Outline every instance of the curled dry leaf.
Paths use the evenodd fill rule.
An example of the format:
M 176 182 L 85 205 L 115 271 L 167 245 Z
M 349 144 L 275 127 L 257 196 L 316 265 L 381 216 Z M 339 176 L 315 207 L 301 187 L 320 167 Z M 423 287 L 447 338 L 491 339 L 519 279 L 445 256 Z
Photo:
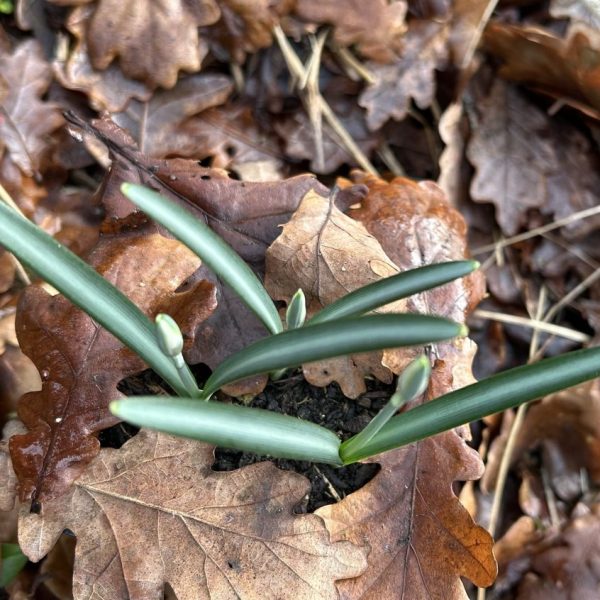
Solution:
M 17 478 L 13 468 L 9 453 L 8 445 L 8 441 L 12 435 L 23 433 L 26 429 L 20 421 L 13 419 L 6 424 L 3 429 L 3 436 L 0 442 L 0 543 L 9 542 L 16 543 L 17 531 L 18 505 L 16 501 L 17 497 Z
M 378 241 L 368 233 L 362 224 L 343 214 L 333 203 L 333 198 L 327 199 L 312 191 L 306 195 L 290 221 L 285 225 L 281 234 L 267 251 L 265 284 L 273 299 L 289 301 L 298 288 L 302 288 L 305 294 L 309 316 L 348 293 L 368 284 L 398 273 L 398 269 L 386 255 Z M 314 385 L 322 386 L 336 380 L 347 397 L 355 398 L 366 390 L 364 376 L 374 374 L 382 380 L 391 381 L 391 373 L 381 366 L 381 352 L 367 354 L 322 361 L 304 366 L 304 376 Z M 404 312 L 406 302 L 397 302 L 384 308 L 380 312 Z
M 598 74 L 600 66 L 600 35 L 597 31 L 579 26 L 571 26 L 566 39 L 559 38 L 546 30 L 530 27 L 522 27 L 494 22 L 487 27 L 484 38 L 485 48 L 503 61 L 504 65 L 499 72 L 505 78 L 528 84 L 555 97 L 561 102 L 568 103 L 598 119 L 600 115 L 600 87 L 598 83 Z
M 11 52 L 0 50 L 0 151 L 4 145 L 13 160 L 25 175 L 31 176 L 39 171 L 42 159 L 49 149 L 48 136 L 64 123 L 58 106 L 40 99 L 46 91 L 52 79 L 52 73 L 49 65 L 44 58 L 39 44 L 31 39 L 22 42 Z
M 123 110 L 131 98 L 141 101 L 148 101 L 152 94 L 151 88 L 143 82 L 127 78 L 115 62 L 103 70 L 98 70 L 93 67 L 90 61 L 86 36 L 87 24 L 94 11 L 93 3 L 75 8 L 67 19 L 65 26 L 72 33 L 76 40 L 74 47 L 67 53 L 56 58 L 53 64 L 55 74 L 59 82 L 68 89 L 80 91 L 86 94 L 92 107 L 97 110 L 102 111 L 118 112 Z
M 367 123 L 370 130 L 375 131 L 380 129 L 390 117 L 399 121 L 405 119 L 412 98 L 421 110 L 429 107 L 435 96 L 435 70 L 442 67 L 447 61 L 448 48 L 447 44 L 448 28 L 447 24 L 433 21 L 412 21 L 405 38 L 405 45 L 401 56 L 389 64 L 381 65 L 370 63 L 366 65 L 375 78 L 375 82 L 367 87 L 359 99 L 359 104 L 367 110 Z
M 69 528 L 77 537 L 73 590 L 75 600 L 89 598 L 99 588 L 107 598 L 162 599 L 164 586 L 167 582 L 179 600 L 246 598 L 338 599 L 335 580 L 359 576 L 365 567 L 364 550 L 347 543 L 332 543 L 322 522 L 317 516 L 293 514 L 293 508 L 308 491 L 308 480 L 298 475 L 276 469 L 272 463 L 262 462 L 231 472 L 212 472 L 213 447 L 200 443 L 143 430 L 118 450 L 104 449 L 75 483 L 68 498 L 48 503 L 41 515 L 21 511 L 18 541 L 26 555 L 34 561 L 40 560 L 52 547 L 64 529 Z
M 174 154 L 182 156 L 180 127 L 187 119 L 212 107 L 222 105 L 233 90 L 233 84 L 227 76 L 219 74 L 199 74 L 180 80 L 172 90 L 156 91 L 149 101 L 143 102 L 131 100 L 123 112 L 112 115 L 112 119 L 121 127 L 127 130 L 135 141 L 141 152 L 149 156 L 161 158 Z M 195 151 L 195 157 L 200 155 L 198 147 Z
M 17 333 L 22 350 L 36 365 L 42 377 L 42 391 L 27 393 L 19 402 L 18 413 L 30 432 L 10 439 L 10 447 L 13 464 L 19 478 L 21 499 L 39 503 L 63 494 L 100 450 L 95 433 L 118 422 L 108 409 L 108 403 L 120 395 L 116 387 L 121 379 L 144 369 L 144 362 L 88 316 L 61 295 L 51 297 L 39 287 L 28 287 L 20 300 L 17 322 Z M 149 316 L 165 308 L 176 295 L 173 291 L 198 268 L 200 260 L 184 246 L 142 227 L 104 236 L 87 257 L 87 261 L 104 277 L 123 292 Z M 214 290 L 203 290 L 204 310 L 196 315 L 198 319 L 205 318 L 215 307 Z
M 200 68 L 201 61 L 208 51 L 207 45 L 199 38 L 198 27 L 215 23 L 221 14 L 215 0 L 196 0 L 189 2 L 178 0 L 163 0 L 158 7 L 153 0 L 143 0 L 133 3 L 123 3 L 118 0 L 98 0 L 95 4 L 95 9 L 86 26 L 86 37 L 90 60 L 94 70 L 106 70 L 117 58 L 124 74 L 130 78 L 143 81 L 152 88 L 159 86 L 169 88 L 175 85 L 179 71 L 197 72 Z M 60 4 L 80 4 L 80 0 L 60 0 Z
M 368 569 L 361 577 L 337 583 L 342 597 L 354 600 L 374 600 L 384 598 L 459 600 L 468 598 L 459 577 L 466 577 L 479 586 L 490 586 L 496 576 L 496 566 L 492 551 L 493 540 L 486 530 L 476 525 L 452 491 L 453 482 L 479 478 L 484 468 L 476 452 L 468 447 L 456 432 L 452 431 L 382 455 L 373 460 L 381 464 L 381 471 L 367 485 L 335 504 L 318 509 L 316 513 L 324 519 L 334 541 L 344 540 L 369 545 Z
M 333 38 L 342 46 L 356 45 L 361 54 L 376 61 L 383 62 L 390 62 L 397 56 L 402 46 L 402 35 L 406 29 L 405 20 L 407 5 L 405 1 L 401 0 L 390 3 L 386 0 L 372 0 L 367 6 L 360 0 L 351 0 L 341 3 L 335 0 L 297 0 L 296 12 L 302 19 L 320 24 L 328 23 L 334 26 Z

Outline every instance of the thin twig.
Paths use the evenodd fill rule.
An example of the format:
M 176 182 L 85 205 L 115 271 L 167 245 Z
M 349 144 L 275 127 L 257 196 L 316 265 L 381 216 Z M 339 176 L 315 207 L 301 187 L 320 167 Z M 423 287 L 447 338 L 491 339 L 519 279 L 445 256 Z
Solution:
M 472 250 L 472 255 L 475 256 L 501 248 L 512 245 L 564 226 L 574 222 L 600 213 L 600 205 L 594 207 L 573 213 L 567 217 L 560 219 L 548 224 L 514 236 Z
M 361 167 L 366 171 L 376 175 L 378 174 L 375 168 L 353 139 L 320 93 L 318 93 L 314 101 L 318 104 L 323 116 L 334 132 L 339 138 L 346 149 Z M 305 68 L 289 42 L 281 28 L 277 25 L 273 30 L 276 39 L 292 76 L 298 81 L 302 81 L 305 76 Z
M 387 142 L 383 141 L 380 145 L 377 151 L 378 155 L 391 172 L 396 176 L 400 176 L 403 177 L 407 175 L 403 167 L 398 160 Z
M 376 80 L 373 74 L 353 55 L 349 49 L 340 45 L 336 41 L 332 41 L 328 44 L 331 49 L 342 61 L 348 70 L 353 70 L 357 76 L 364 80 L 367 84 L 372 85 Z
M 591 338 L 590 336 L 581 332 L 557 325 L 538 320 L 481 309 L 474 310 L 473 316 L 505 323 L 517 325 L 535 329 L 536 328 L 543 332 L 558 336 L 581 343 L 589 342 Z

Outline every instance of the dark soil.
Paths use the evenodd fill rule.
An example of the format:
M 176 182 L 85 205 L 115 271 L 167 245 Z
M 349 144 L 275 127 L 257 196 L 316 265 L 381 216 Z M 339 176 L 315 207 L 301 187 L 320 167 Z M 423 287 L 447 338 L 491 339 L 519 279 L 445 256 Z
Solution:
M 321 425 L 331 430 L 344 440 L 359 432 L 386 402 L 393 392 L 393 386 L 374 380 L 367 381 L 367 392 L 355 400 L 345 397 L 336 383 L 323 388 L 309 385 L 299 372 L 289 377 L 269 384 L 249 405 L 299 417 Z M 265 460 L 272 460 L 277 467 L 304 475 L 311 481 L 311 491 L 296 510 L 300 512 L 310 512 L 324 505 L 331 504 L 362 487 L 372 479 L 380 468 L 374 464 L 357 464 L 339 468 L 330 465 L 283 459 L 277 459 L 225 448 L 216 448 L 213 470 L 227 471 Z M 160 378 L 148 371 L 138 376 L 125 380 L 118 388 L 127 395 L 146 395 L 150 393 L 163 393 Z M 100 439 L 102 447 L 119 447 L 138 431 L 135 427 L 122 423 L 100 433 Z M 236 401 L 224 396 L 223 401 Z

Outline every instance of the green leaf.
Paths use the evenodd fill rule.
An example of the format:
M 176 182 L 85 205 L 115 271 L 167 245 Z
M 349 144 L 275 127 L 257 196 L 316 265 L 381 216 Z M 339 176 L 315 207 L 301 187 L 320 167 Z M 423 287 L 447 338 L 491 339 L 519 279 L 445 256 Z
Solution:
M 200 257 L 205 264 L 225 283 L 231 287 L 264 324 L 271 333 L 282 332 L 282 323 L 276 308 L 262 284 L 251 269 L 229 245 L 191 212 L 154 191 L 137 184 L 124 183 L 121 187 L 122 193 L 153 219 L 162 225 L 184 244 Z
M 222 386 L 248 376 L 297 366 L 309 362 L 339 356 L 389 348 L 429 344 L 467 334 L 465 326 L 437 317 L 412 314 L 388 314 L 338 320 L 284 332 L 259 341 L 232 355 L 217 367 L 206 383 L 203 391 L 204 397 L 208 398 Z
M 0 202 L 0 243 L 23 263 L 58 290 L 66 297 L 83 310 L 137 354 L 180 394 L 185 394 L 185 389 L 171 360 L 164 355 L 156 343 L 154 325 L 129 299 L 82 260 L 19 214 Z
M 2 543 L 1 548 L 1 553 L 0 588 L 3 588 L 10 584 L 23 568 L 29 559 L 22 553 L 18 544 L 6 543 Z
M 469 386 L 449 393 L 392 418 L 371 441 L 350 458 L 346 459 L 347 464 L 399 447 L 508 409 L 600 376 L 600 347 L 569 353 L 506 371 Z
M 338 450 L 341 442 L 331 431 L 308 421 L 262 409 L 212 402 L 201 402 L 191 399 L 167 399 L 159 397 L 136 397 L 111 402 L 110 411 L 120 418 L 136 425 L 147 427 L 225 447 L 278 457 L 342 465 Z
M 419 293 L 423 292 L 469 274 L 479 267 L 479 262 L 471 260 L 464 260 L 435 264 L 406 271 L 365 286 L 354 291 L 319 311 L 308 321 L 307 326 L 331 320 L 364 314 L 394 301 Z

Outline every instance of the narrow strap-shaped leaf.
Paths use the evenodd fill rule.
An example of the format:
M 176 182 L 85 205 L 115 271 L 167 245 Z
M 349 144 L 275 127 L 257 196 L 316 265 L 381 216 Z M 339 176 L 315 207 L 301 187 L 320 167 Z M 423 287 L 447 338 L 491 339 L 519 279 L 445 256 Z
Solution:
M 479 267 L 479 262 L 471 260 L 465 260 L 436 264 L 409 270 L 365 286 L 352 292 L 326 307 L 314 315 L 306 324 L 309 325 L 346 317 L 361 315 L 397 300 L 408 297 L 414 294 L 423 292 L 469 274 Z
M 185 389 L 171 360 L 162 353 L 155 339 L 154 325 L 129 299 L 82 260 L 26 219 L 0 202 L 0 244 L 17 256 L 19 260 L 30 268 L 98 322 L 137 354 L 180 394 L 186 394 Z
M 258 341 L 231 356 L 218 366 L 207 381 L 202 394 L 207 399 L 223 385 L 248 376 L 297 366 L 305 363 L 343 355 L 404 346 L 422 345 L 436 342 L 467 334 L 467 327 L 442 318 L 413 314 L 390 314 L 386 315 L 371 315 L 357 318 L 337 320 L 288 331 Z
M 266 410 L 216 402 L 200 402 L 196 400 L 155 397 L 136 397 L 115 401 L 110 404 L 110 410 L 118 417 L 131 423 L 225 447 L 278 457 L 341 465 L 339 454 L 340 441 L 334 433 L 311 422 Z
M 251 269 L 229 245 L 191 212 L 154 191 L 137 184 L 124 183 L 121 187 L 122 192 L 143 211 L 167 229 L 179 240 L 199 256 L 206 265 L 225 283 L 231 287 L 264 324 L 271 333 L 278 333 L 283 329 L 281 320 L 274 304 L 260 281 Z
M 12 582 L 26 564 L 28 560 L 21 550 L 18 544 L 10 543 L 2 543 L 0 553 L 0 587 L 3 588 Z
M 354 454 L 344 458 L 347 464 L 405 445 L 533 400 L 600 376 L 600 346 L 589 349 L 576 351 L 506 371 L 428 402 L 391 419 L 371 441 Z

